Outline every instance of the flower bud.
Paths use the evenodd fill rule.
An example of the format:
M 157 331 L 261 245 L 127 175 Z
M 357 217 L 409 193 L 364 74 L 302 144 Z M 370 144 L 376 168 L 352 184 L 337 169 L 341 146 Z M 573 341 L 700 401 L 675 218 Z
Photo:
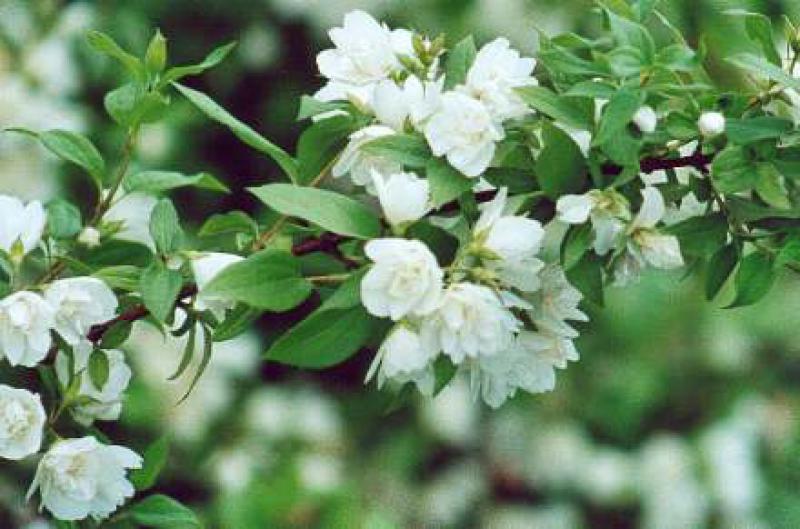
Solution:
M 639 108 L 633 117 L 633 122 L 642 133 L 651 133 L 655 131 L 657 126 L 658 118 L 653 108 L 647 105 L 646 105 Z
M 373 171 L 372 176 L 381 206 L 388 222 L 396 229 L 402 231 L 403 227 L 420 219 L 430 210 L 430 194 L 428 181 L 419 177 L 413 173 L 398 172 L 385 177 L 376 171 Z
M 99 231 L 93 227 L 87 227 L 82 230 L 77 239 L 78 243 L 88 248 L 94 248 L 100 245 L 100 240 L 101 236 Z
M 700 117 L 698 121 L 698 127 L 700 132 L 703 136 L 708 138 L 716 136 L 723 133 L 725 131 L 726 121 L 725 116 L 718 112 L 705 112 Z

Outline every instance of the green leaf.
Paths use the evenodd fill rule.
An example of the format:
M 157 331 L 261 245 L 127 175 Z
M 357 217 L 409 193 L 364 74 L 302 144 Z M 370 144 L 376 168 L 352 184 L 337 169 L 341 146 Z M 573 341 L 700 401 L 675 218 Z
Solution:
M 192 65 L 179 66 L 171 68 L 164 75 L 159 85 L 164 86 L 172 82 L 177 81 L 187 76 L 197 75 L 220 64 L 236 46 L 236 42 L 232 42 L 216 48 L 206 56 L 202 62 Z
M 353 118 L 349 116 L 337 116 L 322 120 L 305 129 L 298 140 L 297 159 L 299 166 L 299 184 L 306 185 L 313 181 L 334 158 L 340 153 L 347 143 L 347 139 L 353 129 Z
M 465 192 L 469 191 L 472 187 L 474 182 L 465 176 L 459 171 L 454 168 L 444 159 L 436 158 L 431 158 L 426 167 L 426 174 L 429 182 L 432 201 L 435 207 L 439 207 L 446 203 L 453 201 Z
M 747 53 L 742 53 L 724 59 L 735 66 L 746 70 L 753 75 L 771 80 L 788 87 L 800 90 L 800 79 L 796 79 L 779 67 L 769 62 L 765 59 L 759 56 Z
M 301 98 L 300 107 L 296 119 L 299 121 L 305 120 L 320 114 L 337 110 L 342 110 L 346 111 L 351 110 L 350 103 L 339 101 L 321 101 L 311 96 L 303 95 Z
M 73 204 L 65 200 L 59 199 L 55 199 L 47 204 L 47 222 L 48 230 L 51 236 L 56 239 L 68 239 L 76 236 L 82 230 L 82 219 L 80 210 Z
M 547 88 L 539 86 L 530 86 L 516 89 L 516 91 L 525 102 L 538 111 L 564 124 L 578 129 L 593 130 L 594 126 L 594 101 L 584 97 L 567 97 L 559 95 Z
M 178 296 L 181 290 L 183 282 L 181 273 L 169 269 L 157 261 L 142 273 L 140 284 L 140 289 L 143 301 L 150 314 L 158 320 L 162 322 L 166 321 L 172 313 Z
M 105 352 L 98 349 L 95 349 L 90 355 L 88 360 L 87 371 L 94 386 L 101 390 L 105 387 L 109 377 L 110 371 L 109 359 Z
M 728 221 L 723 213 L 714 213 L 709 215 L 692 217 L 669 227 L 667 232 L 678 237 L 682 251 L 687 255 L 705 257 L 712 255 L 726 242 L 728 234 Z
M 614 139 L 626 130 L 631 122 L 634 115 L 641 106 L 642 102 L 641 94 L 629 89 L 621 89 L 616 93 L 605 107 L 600 122 L 598 132 L 593 141 L 593 144 L 601 146 Z
M 583 190 L 587 182 L 587 168 L 586 161 L 579 147 L 569 135 L 559 128 L 549 123 L 544 123 L 542 129 L 542 139 L 543 147 L 536 161 L 535 169 L 537 178 L 541 188 L 549 198 L 554 199 L 569 193 L 577 193 Z
M 773 164 L 766 162 L 757 164 L 757 169 L 758 177 L 755 185 L 755 189 L 761 199 L 772 207 L 780 209 L 789 209 L 793 207 L 785 183 L 783 175 L 779 172 Z
M 570 283 L 578 289 L 584 296 L 589 301 L 601 307 L 604 305 L 603 279 L 603 262 L 597 255 L 592 252 L 588 252 L 584 254 L 583 258 L 570 269 L 564 271 Z
M 279 312 L 291 309 L 306 299 L 312 289 L 311 284 L 300 276 L 300 269 L 298 260 L 286 252 L 275 250 L 266 250 L 250 256 L 243 261 L 234 264 L 226 268 L 209 283 L 204 290 L 205 295 L 238 301 L 259 309 Z
M 729 146 L 716 156 L 712 164 L 711 172 L 714 184 L 719 192 L 727 194 L 750 190 L 755 185 L 758 175 L 755 166 L 741 147 Z
M 130 475 L 130 479 L 137 491 L 145 491 L 151 488 L 156 484 L 158 477 L 167 463 L 169 451 L 169 437 L 163 436 L 152 443 L 145 449 L 143 457 L 144 461 L 142 468 L 132 471 Z
M 230 129 L 241 141 L 253 148 L 271 157 L 292 180 L 296 182 L 298 175 L 297 162 L 285 151 L 263 137 L 247 125 L 240 121 L 202 92 L 187 87 L 176 83 L 172 84 L 180 92 L 194 105 L 209 117 Z
M 771 20 L 763 14 L 750 12 L 739 9 L 731 9 L 724 12 L 727 15 L 741 17 L 744 21 L 746 32 L 749 38 L 755 42 L 771 63 L 780 66 L 782 63 L 780 55 L 777 51 L 773 37 Z
M 795 207 L 791 209 L 777 209 L 765 206 L 755 203 L 751 200 L 732 195 L 726 197 L 726 203 L 731 215 L 736 222 L 747 223 L 768 219 L 791 219 L 795 220 L 800 217 L 800 209 Z
M 197 323 L 195 318 L 189 317 L 184 325 L 188 325 L 189 329 L 187 335 L 187 339 L 181 360 L 177 369 L 172 375 L 168 377 L 168 380 L 175 380 L 181 377 L 191 363 L 194 356 L 197 332 Z
M 186 392 L 180 400 L 179 404 L 184 402 L 191 394 L 207 368 L 212 357 L 214 340 L 212 334 L 211 329 L 204 324 L 201 326 L 203 333 L 203 355 L 199 366 Z
M 267 359 L 286 364 L 304 368 L 321 369 L 341 363 L 354 354 L 366 343 L 379 326 L 379 322 L 366 313 L 360 303 L 360 284 L 363 274 L 354 274 L 329 298 L 314 312 L 279 338 L 270 348 L 265 355 Z
M 133 520 L 145 527 L 156 529 L 202 529 L 202 524 L 195 514 L 188 508 L 170 497 L 162 495 L 152 495 L 132 506 L 128 511 Z
M 197 234 L 202 237 L 208 237 L 226 234 L 244 233 L 253 235 L 257 234 L 258 226 L 254 219 L 245 213 L 237 210 L 226 213 L 214 215 L 207 219 Z
M 474 40 L 472 36 L 468 36 L 455 45 L 448 54 L 445 66 L 445 89 L 451 89 L 460 84 L 465 82 L 467 74 L 475 59 L 477 54 L 477 49 Z
M 163 118 L 170 101 L 168 97 L 160 93 L 147 91 L 137 83 L 128 83 L 106 94 L 104 101 L 104 107 L 113 120 L 123 126 L 132 127 L 139 124 L 155 122 Z
M 652 64 L 655 54 L 655 44 L 652 37 L 644 26 L 626 18 L 620 16 L 610 10 L 606 10 L 606 13 L 611 31 L 620 46 L 629 46 L 639 51 L 645 64 Z
M 721 248 L 713 255 L 708 264 L 705 285 L 705 291 L 706 299 L 710 301 L 716 296 L 732 273 L 738 261 L 738 252 L 734 244 L 729 244 Z
M 427 143 L 421 135 L 415 134 L 394 134 L 381 137 L 370 141 L 361 147 L 361 151 L 370 155 L 388 158 L 409 167 L 416 168 L 421 168 L 426 166 L 432 155 Z
M 379 220 L 366 206 L 341 194 L 325 190 L 279 183 L 266 185 L 249 189 L 253 194 L 269 207 L 284 215 L 300 218 L 335 233 L 364 239 L 376 238 L 381 232 Z
M 562 242 L 561 251 L 561 258 L 562 266 L 565 270 L 569 270 L 580 262 L 583 257 L 592 245 L 594 240 L 592 227 L 590 223 L 583 223 L 585 224 L 570 227 Z
M 145 76 L 144 66 L 141 60 L 123 49 L 108 35 L 98 31 L 90 31 L 87 36 L 87 40 L 90 46 L 116 60 L 121 64 L 138 80 L 144 80 Z
M 76 164 L 88 172 L 98 189 L 102 189 L 106 166 L 103 158 L 92 142 L 80 134 L 64 130 L 55 130 L 45 131 L 39 135 L 39 139 L 46 148 L 63 160 Z
M 138 289 L 140 273 L 140 268 L 130 265 L 115 265 L 101 268 L 93 272 L 92 276 L 100 279 L 113 289 L 129 291 L 134 291 Z
M 179 216 L 172 203 L 169 199 L 163 198 L 156 205 L 153 209 L 150 220 L 150 232 L 152 237 L 159 252 L 163 255 L 168 255 L 179 249 L 183 241 L 183 232 L 181 228 Z
M 151 194 L 158 194 L 180 188 L 191 187 L 229 194 L 229 188 L 209 173 L 204 172 L 193 175 L 186 175 L 177 172 L 163 171 L 146 171 L 129 175 L 124 182 L 125 189 L 129 192 L 141 192 Z
M 112 349 L 121 347 L 128 339 L 132 330 L 132 322 L 120 321 L 113 324 L 104 332 L 99 345 L 103 349 Z
M 778 253 L 776 257 L 775 264 L 776 267 L 782 267 L 787 265 L 800 263 L 800 236 L 794 235 L 787 239 Z
M 742 119 L 730 118 L 726 120 L 726 133 L 731 142 L 738 144 L 744 145 L 767 139 L 772 139 L 779 138 L 783 135 L 793 130 L 793 125 L 791 121 L 771 116 L 762 116 L 754 118 Z
M 260 310 L 251 308 L 246 305 L 239 305 L 228 313 L 224 321 L 214 328 L 213 341 L 218 342 L 226 341 L 236 337 L 248 330 L 253 322 L 263 313 Z
M 726 308 L 735 308 L 754 304 L 763 298 L 771 289 L 776 277 L 770 257 L 760 252 L 755 252 L 748 255 L 741 260 L 734 281 L 736 292 L 735 300 Z

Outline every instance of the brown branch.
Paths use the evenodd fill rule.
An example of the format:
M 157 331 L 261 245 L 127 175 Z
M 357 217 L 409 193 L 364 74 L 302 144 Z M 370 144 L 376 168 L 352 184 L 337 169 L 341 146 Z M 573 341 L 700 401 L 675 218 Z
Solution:
M 128 322 L 134 322 L 145 318 L 150 314 L 148 309 L 142 304 L 137 304 L 124 311 L 114 318 L 106 322 L 95 325 L 89 331 L 86 338 L 91 342 L 95 344 L 101 341 L 104 335 L 116 324 Z M 178 297 L 178 301 L 191 297 L 197 293 L 197 287 L 194 285 L 187 285 L 181 291 Z
M 339 245 L 349 240 L 347 237 L 330 232 L 326 232 L 318 237 L 313 237 L 296 244 L 292 248 L 292 253 L 296 256 L 300 256 L 318 252 L 325 253 L 342 263 L 347 269 L 353 269 L 359 266 L 358 262 L 346 256 L 339 247 Z

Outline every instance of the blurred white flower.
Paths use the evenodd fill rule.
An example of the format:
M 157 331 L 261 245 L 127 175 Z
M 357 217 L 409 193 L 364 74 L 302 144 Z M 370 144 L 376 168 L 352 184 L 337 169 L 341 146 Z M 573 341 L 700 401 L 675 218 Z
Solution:
M 365 254 L 375 263 L 364 277 L 361 284 L 361 293 L 362 301 L 368 312 L 379 317 L 389 317 L 396 322 L 408 315 L 426 316 L 436 309 L 441 296 L 444 274 L 430 250 L 420 241 L 394 238 L 370 240 L 365 247 Z
M 390 77 L 393 72 L 403 69 L 397 54 L 412 51 L 410 32 L 403 30 L 391 31 L 364 11 L 356 10 L 345 15 L 343 26 L 331 29 L 328 33 L 335 48 L 322 51 L 317 57 L 317 63 L 321 74 L 329 80 L 326 86 L 317 92 L 316 98 L 324 101 L 354 99 L 362 105 L 368 104 L 372 98 L 372 93 L 377 83 Z
M 125 195 L 114 203 L 103 218 L 103 222 L 118 224 L 120 229 L 113 236 L 117 239 L 142 244 L 155 251 L 155 246 L 149 228 L 151 214 L 158 200 L 154 197 L 143 193 L 136 192 Z
M 38 452 L 41 446 L 44 426 L 47 418 L 39 395 L 26 390 L 0 384 L 0 458 L 15 460 L 19 460 Z
M 344 480 L 345 470 L 342 459 L 329 454 L 308 453 L 300 455 L 297 461 L 299 479 L 303 487 L 310 492 L 320 494 L 326 494 L 334 492 L 338 489 Z
M 499 295 L 487 287 L 471 283 L 461 282 L 449 286 L 443 293 L 439 307 L 435 312 L 423 320 L 421 326 L 421 336 L 426 348 L 442 351 L 449 356 L 454 363 L 459 364 L 467 358 L 475 358 L 485 355 L 491 355 L 503 352 L 510 348 L 513 343 L 515 333 L 521 329 L 522 324 L 504 305 Z
M 91 343 L 81 342 L 73 347 L 73 353 L 72 364 L 75 370 L 70 373 L 70 358 L 63 352 L 58 353 L 55 363 L 55 369 L 59 382 L 67 388 L 74 377 L 80 377 L 78 388 L 79 395 L 90 398 L 89 402 L 77 404 L 72 410 L 75 419 L 80 423 L 86 426 L 91 425 L 94 420 L 110 421 L 119 419 L 121 414 L 123 393 L 127 388 L 131 379 L 132 373 L 125 360 L 125 355 L 120 350 L 98 350 L 95 353 Z M 100 354 L 105 355 L 108 366 L 108 377 L 102 387 L 96 386 L 88 369 L 91 354 Z
M 473 63 L 468 72 L 465 85 L 458 88 L 483 103 L 489 111 L 495 121 L 501 122 L 507 119 L 520 118 L 532 111 L 514 90 L 521 87 L 537 85 L 538 81 L 532 75 L 536 62 L 535 58 L 522 58 L 519 52 L 511 48 L 508 39 L 499 38 L 482 47 L 477 54 Z
M 432 351 L 425 348 L 418 334 L 403 324 L 398 324 L 385 338 L 374 359 L 366 377 L 367 383 L 377 374 L 379 388 L 383 386 L 387 380 L 403 384 L 407 382 L 414 382 L 423 394 L 432 395 L 435 381 L 431 363 L 437 351 Z
M 634 115 L 632 119 L 633 122 L 642 133 L 651 133 L 656 130 L 658 122 L 658 117 L 655 111 L 652 107 L 646 105 L 639 108 Z
M 503 215 L 507 199 L 507 188 L 501 188 L 495 198 L 484 206 L 474 231 L 477 244 L 498 258 L 489 260 L 487 264 L 489 268 L 497 272 L 500 278 L 510 286 L 526 292 L 536 291 L 540 285 L 538 274 L 545 264 L 536 257 L 540 251 L 545 232 L 539 221 L 521 216 Z
M 0 195 L 0 249 L 9 254 L 16 253 L 20 256 L 28 253 L 38 246 L 42 236 L 46 222 L 46 215 L 42 204 L 38 201 L 32 201 L 25 205 L 19 198 L 6 195 Z
M 126 476 L 126 470 L 141 468 L 142 458 L 130 449 L 121 446 L 100 444 L 94 437 L 88 436 L 83 438 L 58 441 L 52 445 L 40 462 L 28 496 L 32 496 L 36 490 L 40 489 L 42 505 L 58 519 L 66 521 L 81 520 L 90 517 L 103 520 L 111 514 L 136 492 Z
M 373 94 L 372 108 L 379 122 L 399 132 L 404 132 L 407 123 L 416 130 L 421 131 L 425 123 L 437 110 L 441 102 L 444 78 L 437 81 L 420 81 L 416 76 L 409 76 L 400 87 L 395 81 L 386 80 L 378 84 Z
M 101 280 L 91 277 L 75 277 L 55 281 L 46 288 L 44 294 L 46 300 L 54 312 L 55 316 L 55 329 L 65 341 L 73 345 L 79 343 L 93 326 L 110 320 L 115 316 L 118 305 L 118 301 L 112 290 Z
M 402 230 L 404 226 L 415 222 L 425 216 L 431 208 L 430 188 L 428 180 L 420 178 L 416 174 L 403 172 L 390 174 L 385 176 L 373 171 L 373 180 L 377 195 L 385 217 L 393 228 Z
M 209 310 L 220 320 L 224 318 L 226 311 L 231 309 L 236 305 L 236 301 L 209 294 L 203 291 L 215 277 L 228 267 L 245 259 L 239 255 L 216 252 L 205 252 L 191 259 L 191 266 L 198 292 L 195 302 L 195 308 L 201 311 Z
M 718 112 L 705 112 L 699 117 L 697 124 L 701 135 L 707 138 L 717 136 L 725 132 L 726 126 L 726 119 L 724 115 Z
M 585 465 L 592 452 L 592 448 L 587 434 L 575 424 L 563 422 L 549 423 L 546 428 L 539 429 L 531 438 L 524 457 L 523 462 L 526 480 L 536 487 L 541 487 L 557 491 L 571 490 L 578 487 L 584 475 Z
M 494 507 L 485 514 L 481 529 L 583 529 L 584 525 L 581 510 L 576 506 L 568 504 L 558 504 L 541 507 L 531 507 L 507 505 L 502 505 Z
M 433 399 L 426 399 L 422 402 L 421 417 L 427 429 L 431 431 L 436 438 L 457 446 L 470 446 L 477 440 L 479 433 L 478 427 L 480 409 L 471 397 L 469 385 L 464 376 L 457 376 Z
M 488 110 L 480 101 L 458 92 L 449 92 L 442 95 L 440 108 L 430 119 L 425 127 L 425 136 L 435 156 L 445 156 L 450 164 L 468 177 L 476 177 L 482 174 L 489 166 L 494 156 L 497 142 L 505 138 L 505 133 L 501 126 L 494 122 Z
M 77 238 L 77 242 L 82 245 L 90 249 L 96 248 L 100 245 L 101 237 L 100 231 L 93 227 L 85 227 L 79 234 Z
M 349 174 L 354 184 L 366 187 L 368 192 L 375 194 L 375 190 L 372 177 L 374 171 L 380 174 L 390 174 L 402 172 L 403 168 L 402 164 L 383 156 L 377 156 L 365 152 L 361 149 L 365 144 L 375 139 L 395 134 L 394 130 L 388 127 L 380 125 L 371 125 L 357 131 L 350 135 L 349 142 L 332 168 L 331 174 L 336 178 Z
M 610 448 L 598 448 L 591 452 L 584 462 L 583 470 L 578 484 L 582 491 L 594 502 L 601 505 L 619 505 L 634 494 L 636 490 L 635 470 L 636 471 L 636 460 L 624 452 Z
M 640 492 L 642 505 L 642 529 L 685 529 L 689 527 L 705 527 L 710 505 L 708 496 L 696 477 L 693 460 L 689 448 L 683 440 L 676 436 L 663 435 L 651 439 L 642 447 L 640 457 L 637 488 Z
M 486 473 L 477 460 L 468 459 L 453 464 L 438 474 L 433 481 L 422 490 L 417 491 L 418 504 L 414 514 L 418 515 L 424 520 L 423 527 L 453 527 L 461 520 L 468 516 L 475 504 L 481 501 L 488 490 L 489 486 Z
M 55 316 L 52 308 L 40 295 L 32 292 L 20 291 L 0 300 L 0 352 L 12 366 L 21 365 L 27 367 L 34 367 L 46 357 L 50 348 L 52 341 L 50 333 L 55 323 Z
M 627 201 L 623 196 L 613 190 L 593 190 L 581 195 L 564 195 L 557 200 L 556 207 L 558 219 L 563 222 L 576 225 L 583 224 L 590 219 L 594 232 L 594 239 L 593 248 L 598 255 L 605 255 L 618 244 L 621 235 L 625 228 L 625 222 L 631 217 Z

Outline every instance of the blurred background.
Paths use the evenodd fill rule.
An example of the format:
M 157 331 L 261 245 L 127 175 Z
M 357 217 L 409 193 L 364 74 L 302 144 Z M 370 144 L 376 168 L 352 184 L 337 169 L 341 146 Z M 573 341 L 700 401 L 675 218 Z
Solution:
M 176 405 L 186 385 L 165 381 L 181 357 L 182 344 L 139 326 L 128 350 L 136 373 L 120 423 L 99 426 L 114 439 L 131 439 L 139 451 L 165 431 L 172 439 L 171 459 L 158 488 L 193 505 L 213 529 L 793 529 L 800 527 L 800 431 L 795 413 L 800 397 L 800 288 L 795 278 L 786 278 L 765 301 L 753 308 L 727 311 L 702 300 L 702 285 L 693 278 L 655 273 L 633 288 L 611 291 L 604 310 L 594 310 L 579 344 L 583 360 L 561 373 L 555 393 L 520 397 L 495 412 L 473 402 L 465 381 L 458 381 L 432 402 L 411 396 L 399 402 L 362 385 L 370 358 L 358 357 L 337 368 L 319 373 L 299 372 L 262 362 L 259 357 L 274 334 L 269 323 L 219 347 L 198 389 L 185 404 Z M 536 50 L 536 27 L 552 35 L 566 30 L 594 34 L 599 27 L 588 0 L 104 0 L 77 2 L 50 0 L 0 0 L 0 127 L 69 128 L 85 132 L 107 152 L 116 152 L 122 139 L 103 114 L 102 96 L 119 81 L 116 66 L 90 52 L 82 39 L 88 28 L 105 30 L 130 49 L 143 50 L 155 26 L 166 34 L 174 63 L 194 62 L 219 43 L 238 40 L 236 52 L 220 67 L 191 82 L 290 152 L 303 125 L 294 121 L 300 94 L 312 93 L 320 84 L 315 65 L 316 52 L 327 47 L 326 29 L 339 24 L 344 13 L 358 6 L 391 23 L 456 38 L 473 31 L 482 42 L 502 34 L 527 53 Z M 276 167 L 177 100 L 166 122 L 145 127 L 136 163 L 140 168 L 212 172 L 236 190 L 274 177 Z M 27 139 L 0 134 L 0 191 L 45 200 L 61 193 L 88 204 L 80 179 Z M 722 10 L 738 7 L 799 20 L 800 3 L 795 0 L 663 0 L 662 11 L 696 44 L 703 33 L 713 56 L 741 43 Z M 23 498 L 32 470 L 0 463 L 0 528 L 48 529 Z M 228 198 L 187 191 L 176 196 L 184 216 L 198 222 L 210 211 L 257 208 L 242 192 Z M 133 197 L 123 215 L 141 215 L 152 205 L 147 197 Z

